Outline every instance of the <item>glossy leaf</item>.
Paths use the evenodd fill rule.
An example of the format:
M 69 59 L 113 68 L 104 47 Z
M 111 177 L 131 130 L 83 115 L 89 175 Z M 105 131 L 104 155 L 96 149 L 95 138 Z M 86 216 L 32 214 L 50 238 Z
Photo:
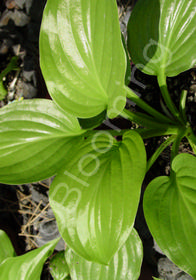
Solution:
M 15 256 L 15 251 L 9 238 L 7 234 L 2 230 L 0 230 L 0 263 L 6 259 L 6 258 Z
M 54 280 L 66 280 L 68 275 L 69 275 L 69 268 L 66 262 L 65 257 L 65 251 L 59 251 L 55 256 L 54 255 L 50 261 L 50 272 Z
M 164 176 L 154 179 L 148 186 L 144 196 L 144 212 L 150 230 L 157 243 L 161 249 L 176 265 L 196 279 L 196 253 L 196 192 L 196 158 L 189 154 L 181 154 L 176 156 L 172 163 L 173 174 L 169 177 Z
M 46 260 L 52 253 L 55 247 L 59 240 L 60 239 L 56 239 L 39 248 L 29 252 L 21 256 L 13 257 L 8 258 L 0 264 L 0 280 L 28 280 L 39 280 L 41 275 L 42 270 L 44 263 Z
M 56 217 L 60 233 L 65 241 L 75 252 L 88 260 L 97 262 L 107 264 L 118 249 L 121 247 L 128 237 L 132 229 L 139 201 L 141 185 L 145 174 L 146 164 L 145 150 L 143 142 L 140 136 L 135 132 L 131 131 L 125 134 L 122 142 L 118 142 L 109 135 L 109 133 L 99 131 L 93 137 L 86 139 L 85 143 L 77 153 L 72 155 L 72 159 L 57 176 L 54 180 L 50 188 L 50 203 Z
M 162 70 L 166 76 L 174 76 L 192 67 L 196 62 L 196 55 L 195 51 L 196 47 L 196 4 L 195 0 L 182 1 L 180 0 L 139 0 L 134 9 L 128 25 L 128 46 L 132 60 L 136 65 L 140 69 L 147 74 L 154 75 L 158 75 Z
M 56 103 L 63 109 L 80 118 L 90 118 L 96 116 L 107 109 L 107 113 L 110 119 L 116 116 L 123 110 L 126 101 L 125 96 L 125 91 L 123 90 L 126 67 L 126 59 L 121 40 L 121 37 L 116 0 L 87 0 L 48 0 L 44 11 L 40 37 L 40 56 L 42 72 L 50 94 Z
M 96 116 L 91 118 L 82 119 L 78 119 L 79 122 L 81 127 L 84 129 L 92 129 L 97 127 L 102 124 L 102 123 L 106 118 L 106 111 L 103 111 L 103 112 Z
M 136 231 L 133 229 L 129 237 L 125 243 L 120 249 L 114 256 L 111 260 L 108 266 L 103 265 L 96 263 L 90 262 L 79 256 L 70 250 L 65 254 L 68 263 L 70 268 L 71 279 L 74 280 L 133 280 L 137 280 L 139 277 L 143 254 L 142 245 L 141 241 Z
M 20 102 L 15 102 L 1 109 L 0 110 L 0 183 L 17 184 L 38 181 L 51 176 L 54 175 L 66 159 L 67 154 L 71 152 L 75 145 L 77 145 L 79 140 L 79 135 L 83 133 L 76 118 L 59 110 L 54 102 L 47 100 L 36 99 L 32 100 L 27 100 Z

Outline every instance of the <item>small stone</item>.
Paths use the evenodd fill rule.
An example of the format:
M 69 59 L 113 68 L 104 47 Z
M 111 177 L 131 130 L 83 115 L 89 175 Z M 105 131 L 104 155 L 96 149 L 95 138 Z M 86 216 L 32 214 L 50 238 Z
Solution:
M 24 12 L 16 10 L 15 9 L 13 13 L 12 11 L 6 9 L 2 15 L 2 16 L 0 20 L 0 26 L 6 26 L 8 24 L 9 20 L 13 20 L 15 25 L 21 27 L 27 25 L 30 19 Z
M 36 76 L 36 72 L 33 70 L 29 71 L 25 71 L 24 69 L 23 73 L 23 77 L 25 81 L 29 82 L 33 82 L 33 84 L 35 87 L 37 83 Z
M 0 45 L 0 54 L 3 55 L 7 54 L 9 49 L 11 46 L 12 45 L 12 41 L 8 39 L 3 39 L 2 43 Z
M 39 223 L 38 229 L 39 235 L 38 233 L 39 238 L 36 240 L 39 246 L 39 247 L 44 245 L 50 241 L 60 237 L 60 235 L 55 218 L 53 212 L 51 216 L 50 208 L 45 216 L 46 215 L 50 221 L 44 220 L 43 221 Z M 61 251 L 65 249 L 65 243 L 63 239 L 61 238 L 55 248 L 57 251 Z
M 159 254 L 164 255 L 164 254 L 158 245 L 155 240 L 153 240 L 154 244 L 154 250 L 159 253 Z
M 32 186 L 31 190 L 32 196 L 32 200 L 38 204 L 41 200 L 43 202 L 41 203 L 45 206 L 48 202 L 48 200 L 47 196 L 39 192 L 34 188 Z
M 0 20 L 0 26 L 6 26 L 7 25 L 9 21 L 12 17 L 13 12 L 6 9 L 2 14 Z
M 6 4 L 7 9 L 11 10 L 9 9 L 14 9 L 16 6 L 16 2 L 13 0 L 7 0 L 6 3 Z
M 175 280 L 175 276 L 180 272 L 181 272 L 179 268 L 168 259 L 166 258 L 162 258 L 160 259 L 159 259 L 158 263 L 158 267 L 159 277 L 166 280 Z
M 190 91 L 191 93 L 195 93 L 196 91 L 196 84 L 194 84 L 190 86 Z
M 27 83 L 23 82 L 20 78 L 17 84 L 17 86 L 16 93 L 17 91 L 17 96 L 24 97 L 26 99 L 30 99 L 36 97 L 37 93 L 37 89 L 30 83 Z
M 173 263 L 167 258 L 160 258 L 158 262 L 158 267 L 159 277 L 160 279 L 169 280 L 192 280 L 194 279 L 187 274 L 181 270 Z M 184 275 L 183 276 L 183 277 L 180 276 Z
M 26 1 L 25 5 L 27 14 L 31 13 L 30 12 L 30 9 L 32 5 L 33 0 L 26 0 Z
M 193 280 L 193 278 L 189 275 L 184 272 L 180 272 L 180 273 L 176 275 L 176 280 Z
M 23 9 L 25 4 L 25 0 L 15 0 L 17 6 L 21 9 Z
M 22 27 L 28 24 L 30 20 L 30 19 L 25 13 L 21 11 L 15 10 L 12 16 L 12 20 L 13 20 L 16 26 Z

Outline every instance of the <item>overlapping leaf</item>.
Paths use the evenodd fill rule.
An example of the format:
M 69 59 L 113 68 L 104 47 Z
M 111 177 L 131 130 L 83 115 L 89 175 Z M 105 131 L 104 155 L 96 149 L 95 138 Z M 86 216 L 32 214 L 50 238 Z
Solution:
M 55 0 L 48 0 L 44 11 L 40 36 L 40 45 L 41 67 L 49 92 L 52 97 L 59 106 L 80 118 L 89 118 L 97 115 L 107 109 L 109 118 L 112 118 L 119 114 L 125 106 L 125 93 L 123 89 L 126 66 L 126 59 L 121 40 L 121 36 L 118 18 L 118 12 L 115 0 Z
M 5 107 L 0 110 L 0 183 L 16 184 L 39 181 L 39 180 L 53 176 L 66 159 L 68 153 L 71 153 L 74 146 L 78 144 L 79 139 L 79 135 L 83 133 L 76 118 L 68 114 L 63 113 L 51 100 L 27 100 L 20 102 L 13 103 Z
M 182 1 L 180 0 L 139 0 L 134 9 L 129 22 L 128 29 L 128 45 L 132 60 L 136 65 L 139 68 L 144 72 L 151 75 L 158 75 L 162 69 L 166 76 L 174 76 L 192 67 L 196 62 L 196 40 L 195 42 L 196 34 L 196 4 L 195 0 Z
M 74 253 L 73 251 L 69 250 L 65 255 L 67 261 L 69 265 L 71 277 L 72 280 L 132 280 L 136 280 L 139 278 L 142 259 L 143 254 L 141 241 L 136 231 L 133 229 L 129 237 L 125 243 L 121 248 L 114 256 L 111 260 L 108 266 L 90 262 L 79 256 Z
M 183 270 L 191 275 L 195 280 L 196 278 L 196 218 L 196 158 L 189 154 L 181 154 L 176 157 L 172 163 L 172 167 L 173 173 L 171 177 L 159 177 L 153 180 L 148 186 L 144 196 L 144 210 L 148 225 L 153 236 L 163 252 L 177 265 Z
M 54 255 L 50 261 L 50 272 L 54 280 L 64 280 L 68 279 L 69 272 L 69 268 L 65 259 L 65 251 L 60 251 L 55 256 Z
M 76 252 L 88 260 L 107 264 L 115 253 L 123 244 L 129 236 L 134 222 L 139 200 L 142 181 L 145 174 L 146 163 L 145 160 L 145 150 L 143 142 L 141 138 L 137 133 L 131 131 L 125 134 L 122 142 L 118 142 L 105 132 L 99 132 L 85 142 L 78 153 L 73 154 L 73 158 L 57 176 L 54 180 L 50 188 L 50 203 L 56 217 L 60 233 L 68 245 Z
M 8 258 L 0 264 L 0 280 L 33 280 L 39 280 L 42 272 L 43 265 L 46 260 L 52 253 L 55 247 L 59 240 L 60 239 L 56 239 L 39 248 L 29 252 L 21 256 L 13 257 Z
M 9 257 L 13 257 L 15 255 L 15 251 L 9 238 L 6 233 L 2 230 L 0 230 L 0 263 L 5 260 L 5 259 Z

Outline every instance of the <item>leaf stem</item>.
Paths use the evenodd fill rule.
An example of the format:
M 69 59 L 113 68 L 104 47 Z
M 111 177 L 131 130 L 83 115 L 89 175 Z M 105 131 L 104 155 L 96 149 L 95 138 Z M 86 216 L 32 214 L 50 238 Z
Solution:
M 128 98 L 132 101 L 139 107 L 148 113 L 152 116 L 158 121 L 166 123 L 175 123 L 175 121 L 164 115 L 160 113 L 156 110 L 150 106 L 145 102 L 130 89 L 131 88 L 125 87 L 127 95 L 127 99 Z
M 181 116 L 185 122 L 187 122 L 186 111 L 186 103 L 187 93 L 189 93 L 185 90 L 183 90 L 181 94 L 180 100 L 179 109 Z
M 179 122 L 184 125 L 185 124 L 180 114 L 172 100 L 168 90 L 166 80 L 166 76 L 164 72 L 165 71 L 161 71 L 158 76 L 158 83 L 164 100 L 168 108 L 172 114 L 176 119 Z
M 177 136 L 172 146 L 171 155 L 171 162 L 172 162 L 174 158 L 175 158 L 179 151 L 179 147 L 182 139 L 184 138 L 186 134 L 186 130 L 182 130 L 180 131 L 179 131 Z
M 140 125 L 147 128 L 155 128 L 160 129 L 167 128 L 172 125 L 167 123 L 162 123 L 155 120 L 150 116 L 149 116 L 146 114 L 137 112 L 133 112 L 126 109 L 125 108 L 121 114 L 121 116 Z
M 160 155 L 168 146 L 174 142 L 177 136 L 175 135 L 173 135 L 171 136 L 162 143 L 152 156 L 148 161 L 147 163 L 147 167 L 146 172 L 150 171 L 149 170 L 155 162 Z
M 195 155 L 196 153 L 196 137 L 193 131 L 192 130 L 191 126 L 188 130 L 188 132 L 186 136 L 186 138 L 187 138 L 192 149 Z
M 149 138 L 162 136 L 167 135 L 177 135 L 179 130 L 179 128 L 177 127 L 169 127 L 166 129 L 147 129 L 143 128 L 135 129 L 136 132 L 140 134 L 143 139 L 147 139 Z

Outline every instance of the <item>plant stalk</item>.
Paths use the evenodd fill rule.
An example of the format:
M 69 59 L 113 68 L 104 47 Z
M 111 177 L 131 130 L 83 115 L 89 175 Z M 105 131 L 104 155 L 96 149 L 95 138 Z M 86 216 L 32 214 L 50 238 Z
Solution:
M 146 172 L 149 171 L 149 170 L 152 166 L 163 151 L 170 145 L 174 142 L 177 136 L 175 135 L 173 135 L 171 136 L 162 143 L 152 156 L 148 161 L 147 163 L 147 167 Z
M 168 108 L 177 121 L 184 125 L 185 123 L 183 119 L 182 119 L 180 114 L 172 100 L 170 95 L 168 91 L 166 80 L 166 76 L 164 72 L 162 70 L 158 76 L 158 83 L 164 100 Z
M 132 101 L 139 107 L 148 113 L 152 116 L 158 121 L 165 123 L 175 123 L 175 121 L 164 115 L 160 113 L 156 110 L 150 106 L 145 102 L 130 89 L 131 88 L 125 87 L 127 95 L 127 99 L 128 98 Z
M 167 123 L 162 123 L 155 120 L 151 117 L 143 113 L 135 112 L 130 111 L 126 109 L 125 108 L 121 114 L 121 116 L 146 128 L 150 128 L 165 129 L 163 128 L 167 129 L 167 128 L 172 125 Z

